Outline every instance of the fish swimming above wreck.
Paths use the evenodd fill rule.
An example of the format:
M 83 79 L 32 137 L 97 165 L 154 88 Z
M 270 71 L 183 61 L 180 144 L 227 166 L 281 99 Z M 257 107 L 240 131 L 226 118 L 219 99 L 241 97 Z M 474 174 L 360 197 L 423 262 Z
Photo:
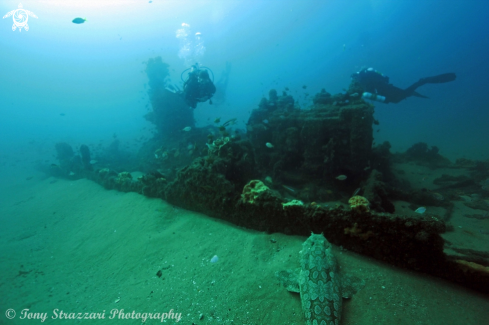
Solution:
M 342 298 L 349 298 L 366 284 L 363 280 L 340 273 L 339 267 L 336 259 L 332 252 L 332 246 L 322 234 L 313 234 L 303 243 L 303 247 L 300 253 L 300 269 L 293 271 L 289 270 L 285 271 L 277 272 L 276 275 L 281 283 L 285 286 L 288 291 L 300 293 L 301 298 L 302 310 L 305 316 L 307 325 L 319 324 L 340 324 L 342 308 Z
M 80 17 L 73 19 L 72 22 L 76 24 L 82 24 L 86 21 L 88 20 L 85 18 L 78 18 Z

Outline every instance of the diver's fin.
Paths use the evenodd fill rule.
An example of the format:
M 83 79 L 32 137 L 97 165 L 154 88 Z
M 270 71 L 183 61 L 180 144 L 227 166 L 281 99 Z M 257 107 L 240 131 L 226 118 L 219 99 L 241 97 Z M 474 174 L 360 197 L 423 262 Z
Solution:
M 444 83 L 454 81 L 456 78 L 456 74 L 454 73 L 446 73 L 440 75 L 429 77 L 421 79 L 422 81 L 423 79 L 423 83 Z
M 426 84 L 444 83 L 448 82 L 453 81 L 457 78 L 455 73 L 446 73 L 439 75 L 430 77 L 422 78 L 420 79 L 409 87 L 405 89 L 407 96 L 414 96 L 424 98 L 429 98 L 414 91 L 417 89 L 417 88 Z
M 412 94 L 412 96 L 423 98 L 429 99 L 429 97 L 423 95 L 418 93 L 419 92 L 414 91 Z

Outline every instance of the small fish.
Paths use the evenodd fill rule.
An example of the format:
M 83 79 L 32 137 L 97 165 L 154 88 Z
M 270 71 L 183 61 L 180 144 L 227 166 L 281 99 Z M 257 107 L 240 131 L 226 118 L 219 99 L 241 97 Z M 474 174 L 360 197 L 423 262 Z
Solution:
M 219 259 L 217 255 L 215 255 L 211 258 L 210 262 L 212 263 L 216 263 Z
M 96 164 L 97 162 L 97 160 L 90 160 L 90 164 Z
M 225 122 L 222 126 L 225 127 L 229 125 L 233 125 L 237 123 L 236 122 L 237 118 L 233 118 Z
M 76 174 L 74 172 L 70 172 L 69 175 L 70 176 L 74 176 Z
M 420 207 L 418 208 L 413 212 L 417 213 L 422 214 L 426 211 L 426 208 L 424 207 Z
M 76 18 L 72 20 L 73 23 L 78 24 L 82 24 L 86 21 L 88 20 L 85 18 Z
M 214 121 L 214 123 L 220 123 L 221 118 L 219 117 L 220 118 L 216 118 Z
M 347 176 L 345 175 L 340 175 L 336 177 L 336 179 L 342 181 L 347 179 Z
M 187 132 L 190 131 L 192 128 L 189 126 L 186 127 L 181 130 Z
M 488 180 L 487 180 L 483 182 L 481 188 L 486 191 L 489 191 L 489 184 Z
M 354 191 L 354 192 L 352 196 L 356 196 L 361 190 L 361 187 L 360 187 L 358 188 Z
M 305 89 L 307 88 L 307 85 L 303 85 L 302 88 Z
M 67 114 L 63 113 L 58 114 L 61 116 L 65 116 Z
M 432 193 L 433 198 L 437 200 L 442 201 L 444 200 L 444 196 L 442 194 L 435 192 Z
M 284 185 L 282 185 L 282 187 L 291 192 L 294 193 L 296 192 L 296 190 L 288 186 Z
M 262 122 L 265 124 L 268 124 L 270 122 L 266 119 L 265 118 Z
M 359 94 L 358 93 L 349 94 L 351 95 L 349 96 L 354 98 L 359 96 Z
M 270 148 L 274 148 L 274 145 L 269 142 L 267 142 L 266 145 L 266 147 Z

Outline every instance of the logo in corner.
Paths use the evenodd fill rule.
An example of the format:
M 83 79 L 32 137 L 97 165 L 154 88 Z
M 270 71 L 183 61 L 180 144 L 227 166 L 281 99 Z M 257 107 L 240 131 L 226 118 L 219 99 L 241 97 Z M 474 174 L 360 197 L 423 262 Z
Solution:
M 19 3 L 18 9 L 9 12 L 2 18 L 10 17 L 8 16 L 13 16 L 13 20 L 12 31 L 15 31 L 17 27 L 18 29 L 19 27 L 19 32 L 24 28 L 27 32 L 29 29 L 29 27 L 27 23 L 28 21 L 28 17 L 31 16 L 35 18 L 38 18 L 34 13 L 24 9 L 21 3 Z

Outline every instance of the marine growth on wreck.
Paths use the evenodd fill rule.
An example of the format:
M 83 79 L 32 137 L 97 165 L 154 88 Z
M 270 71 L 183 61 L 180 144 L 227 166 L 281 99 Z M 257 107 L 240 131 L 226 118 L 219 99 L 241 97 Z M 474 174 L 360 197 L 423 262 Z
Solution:
M 487 195 L 488 163 L 461 159 L 452 163 L 441 155 L 438 148 L 424 143 L 416 143 L 404 153 L 390 153 L 390 143 L 373 144 L 373 125 L 380 123 L 373 118 L 375 106 L 359 96 L 362 87 L 353 80 L 346 92 L 333 95 L 323 89 L 314 96 L 310 107 L 300 108 L 293 97 L 285 91 L 281 96 L 274 89 L 254 107 L 246 124 L 246 132 L 231 128 L 237 119 L 220 122 L 217 118 L 212 127 L 200 128 L 193 123 L 193 111 L 187 108 L 177 95 L 166 88 L 168 66 L 158 57 L 148 60 L 146 72 L 150 81 L 149 93 L 153 109 L 145 117 L 157 126 L 158 133 L 142 145 L 137 158 L 139 167 L 133 162 L 113 168 L 117 163 L 106 160 L 107 167 L 98 162 L 97 168 L 87 168 L 86 161 L 90 154 L 84 146 L 79 155 L 68 143 L 57 143 L 56 148 L 59 163 L 48 172 L 59 177 L 76 178 L 87 177 L 110 189 L 137 192 L 147 196 L 161 198 L 173 204 L 229 221 L 237 225 L 262 231 L 306 235 L 312 232 L 323 233 L 330 242 L 398 266 L 425 272 L 481 290 L 480 281 L 488 284 L 487 257 L 476 249 L 450 247 L 450 254 L 446 249 L 450 231 L 454 230 L 451 221 L 454 206 L 460 203 L 475 210 L 465 218 L 485 219 L 489 209 Z M 422 184 L 412 184 L 406 176 L 414 166 L 423 171 Z M 134 178 L 129 170 L 135 168 L 144 173 Z M 451 175 L 456 169 L 458 176 Z

